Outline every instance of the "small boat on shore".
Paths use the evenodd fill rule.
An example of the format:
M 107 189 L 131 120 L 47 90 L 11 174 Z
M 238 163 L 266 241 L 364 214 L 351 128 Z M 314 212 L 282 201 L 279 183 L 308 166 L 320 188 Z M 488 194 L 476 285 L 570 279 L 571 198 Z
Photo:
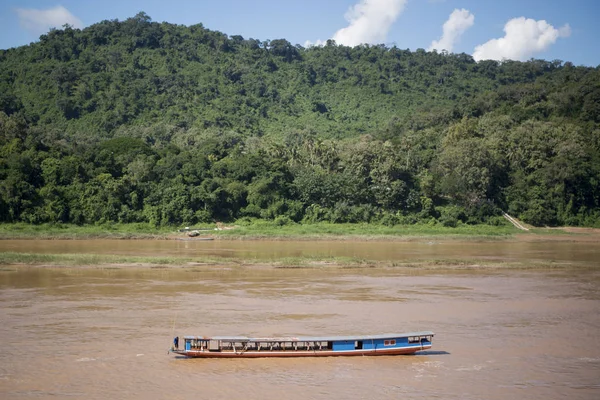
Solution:
M 419 351 L 431 349 L 434 332 L 424 331 L 409 333 L 357 336 L 300 337 L 251 338 L 239 336 L 217 336 L 213 337 L 191 336 L 185 336 L 183 342 L 183 348 L 179 349 L 179 337 L 175 338 L 171 351 L 182 356 L 198 358 L 247 358 L 270 357 L 304 357 L 404 355 L 413 354 Z

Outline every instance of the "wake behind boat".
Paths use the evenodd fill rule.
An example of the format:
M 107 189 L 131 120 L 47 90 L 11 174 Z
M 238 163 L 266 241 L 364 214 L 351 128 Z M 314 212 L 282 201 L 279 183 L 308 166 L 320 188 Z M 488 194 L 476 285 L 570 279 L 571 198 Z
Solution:
M 217 336 L 213 337 L 191 336 L 184 336 L 183 349 L 179 349 L 179 337 L 175 338 L 171 352 L 188 357 L 207 358 L 246 358 L 269 357 L 300 357 L 400 355 L 414 354 L 419 351 L 431 349 L 434 332 L 428 331 L 410 333 L 357 336 L 301 337 L 250 338 L 239 336 Z

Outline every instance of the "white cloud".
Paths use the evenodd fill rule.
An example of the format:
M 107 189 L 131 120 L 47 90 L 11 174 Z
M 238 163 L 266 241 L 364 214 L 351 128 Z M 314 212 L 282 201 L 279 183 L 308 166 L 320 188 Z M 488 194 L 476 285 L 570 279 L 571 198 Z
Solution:
M 304 42 L 304 47 L 309 48 L 307 47 L 318 46 L 324 46 L 326 43 L 327 42 L 319 39 L 315 42 L 314 43 L 308 40 Z
M 450 15 L 448 20 L 443 24 L 443 34 L 439 41 L 434 40 L 428 49 L 429 51 L 436 50 L 445 50 L 449 52 L 452 52 L 454 45 L 458 40 L 462 34 L 474 24 L 474 15 L 465 9 L 455 9 Z
M 46 10 L 32 9 L 28 9 L 18 8 L 15 10 L 18 15 L 21 26 L 30 31 L 36 34 L 47 32 L 51 28 L 59 28 L 66 24 L 68 24 L 76 28 L 82 28 L 83 24 L 81 20 L 72 14 L 65 8 L 61 5 Z
M 383 43 L 391 26 L 403 10 L 407 0 L 362 0 L 350 8 L 345 16 L 350 25 L 339 30 L 333 35 L 333 39 L 338 44 L 350 46 L 354 46 L 365 43 L 372 44 Z
M 568 24 L 558 29 L 555 28 L 544 20 L 537 21 L 521 17 L 512 19 L 506 23 L 504 28 L 505 36 L 498 39 L 493 39 L 481 45 L 476 46 L 473 55 L 474 59 L 477 61 L 488 59 L 499 60 L 508 59 L 524 61 L 530 58 L 535 54 L 543 51 L 550 47 L 560 37 L 567 37 L 572 33 Z

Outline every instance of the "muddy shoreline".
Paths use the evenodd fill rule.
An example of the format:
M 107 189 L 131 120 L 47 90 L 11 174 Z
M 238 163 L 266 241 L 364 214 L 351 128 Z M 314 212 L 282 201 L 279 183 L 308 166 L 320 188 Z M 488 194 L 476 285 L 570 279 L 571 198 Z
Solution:
M 117 238 L 71 238 L 61 239 L 21 238 L 0 240 L 0 271 L 27 268 L 114 269 L 180 269 L 193 271 L 302 269 L 325 270 L 360 269 L 389 269 L 409 271 L 477 270 L 486 271 L 509 270 L 551 270 L 573 268 L 598 268 L 600 255 L 600 229 L 584 228 L 561 228 L 532 233 L 520 233 L 505 237 L 489 236 L 458 237 L 446 235 L 434 236 L 407 236 L 381 237 L 328 235 L 321 238 L 306 237 L 236 237 L 215 235 L 211 236 L 189 237 L 183 232 L 157 237 Z

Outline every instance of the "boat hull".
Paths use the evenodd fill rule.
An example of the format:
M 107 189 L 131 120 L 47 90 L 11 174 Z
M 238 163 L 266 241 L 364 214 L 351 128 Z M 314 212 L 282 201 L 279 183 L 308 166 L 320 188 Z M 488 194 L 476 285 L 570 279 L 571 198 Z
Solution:
M 415 346 L 400 348 L 339 351 L 324 350 L 306 351 L 296 351 L 292 350 L 280 351 L 270 351 L 266 350 L 258 351 L 240 351 L 236 352 L 230 351 L 188 350 L 173 350 L 174 353 L 191 358 L 255 358 L 278 357 L 338 357 L 361 356 L 379 356 L 410 355 L 425 350 L 430 349 L 432 345 L 426 345 L 422 346 Z

